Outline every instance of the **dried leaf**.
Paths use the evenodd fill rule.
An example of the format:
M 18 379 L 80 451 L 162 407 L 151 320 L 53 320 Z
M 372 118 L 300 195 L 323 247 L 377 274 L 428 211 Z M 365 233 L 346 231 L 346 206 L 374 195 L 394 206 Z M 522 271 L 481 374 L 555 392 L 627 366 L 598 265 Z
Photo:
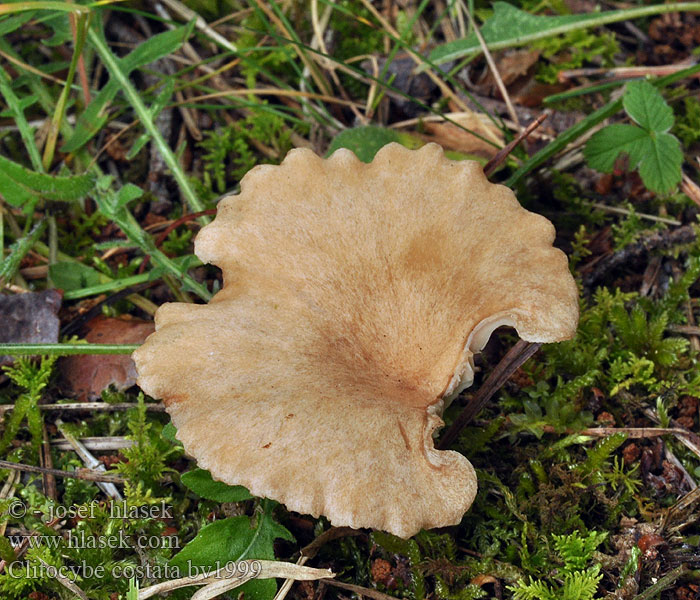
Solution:
M 503 82 L 507 86 L 514 82 L 519 78 L 527 74 L 529 69 L 536 63 L 540 55 L 540 50 L 522 49 L 506 51 L 496 58 L 496 66 Z M 480 88 L 490 95 L 495 93 L 498 90 L 492 70 L 488 69 L 481 78 L 478 84 Z
M 60 360 L 62 376 L 61 385 L 65 393 L 75 395 L 78 400 L 83 401 L 98 399 L 102 391 L 112 384 L 120 391 L 135 385 L 136 373 L 133 362 L 129 355 L 85 355 L 66 357 Z M 103 317 L 97 317 L 88 323 L 89 332 L 84 336 L 85 340 L 92 343 L 130 344 L 143 342 L 154 330 L 153 322 L 132 319 L 123 319 Z
M 498 128 L 485 114 L 473 113 L 458 113 L 450 115 L 450 119 L 465 128 L 476 133 L 483 138 L 492 141 L 495 145 L 491 144 L 450 122 L 424 122 L 425 135 L 420 136 L 427 142 L 435 142 L 447 149 L 465 154 L 489 158 L 493 157 L 504 144 L 502 132 Z

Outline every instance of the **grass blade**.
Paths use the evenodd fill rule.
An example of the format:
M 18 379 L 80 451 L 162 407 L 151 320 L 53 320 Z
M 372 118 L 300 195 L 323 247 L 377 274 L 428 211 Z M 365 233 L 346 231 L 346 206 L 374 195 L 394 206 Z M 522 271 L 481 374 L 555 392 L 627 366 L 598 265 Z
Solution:
M 89 38 L 111 76 L 118 82 L 145 129 L 149 133 L 176 181 L 185 199 L 192 211 L 199 212 L 204 210 L 204 205 L 196 196 L 173 152 L 166 142 L 157 128 L 149 112 L 139 94 L 121 68 L 117 57 L 112 53 L 103 37 L 93 29 L 89 29 Z

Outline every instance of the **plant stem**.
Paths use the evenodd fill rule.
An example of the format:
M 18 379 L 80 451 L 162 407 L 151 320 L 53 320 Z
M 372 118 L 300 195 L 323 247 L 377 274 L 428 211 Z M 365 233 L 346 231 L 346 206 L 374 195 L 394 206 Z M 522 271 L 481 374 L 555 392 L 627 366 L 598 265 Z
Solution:
M 57 141 L 60 128 L 60 124 L 63 120 L 68 99 L 78 62 L 78 60 L 81 55 L 86 37 L 87 24 L 89 15 L 82 13 L 77 13 L 75 41 L 75 48 L 72 56 L 66 81 L 58 100 L 51 120 L 45 145 L 42 163 L 45 170 L 49 171 L 54 155 Z
M 120 85 L 123 91 L 147 132 L 149 133 L 179 186 L 182 193 L 191 209 L 196 212 L 203 211 L 206 207 L 196 196 L 174 154 L 155 125 L 149 112 L 138 93 L 120 67 L 115 56 L 108 47 L 104 39 L 94 29 L 90 29 L 88 33 L 90 40 L 110 74 Z
M 39 343 L 35 344 L 0 344 L 0 355 L 17 356 L 51 355 L 56 356 L 83 355 L 103 355 L 130 354 L 138 348 L 139 344 L 54 344 L 48 343 L 44 344 Z

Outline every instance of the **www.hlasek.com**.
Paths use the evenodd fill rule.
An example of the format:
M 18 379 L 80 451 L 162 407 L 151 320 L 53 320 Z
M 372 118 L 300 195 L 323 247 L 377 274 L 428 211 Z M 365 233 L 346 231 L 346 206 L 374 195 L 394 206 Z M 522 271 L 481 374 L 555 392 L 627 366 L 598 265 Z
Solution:
M 142 549 L 180 549 L 178 535 L 130 535 L 121 530 L 111 535 L 90 535 L 83 531 L 68 530 L 66 536 L 34 535 L 8 535 L 9 542 L 15 547 L 23 543 L 32 548 L 37 548 L 43 546 L 54 549 L 62 548 L 103 549 L 131 549 L 135 547 Z
M 125 565 L 115 564 L 108 569 L 103 565 L 89 565 L 84 561 L 75 565 L 64 565 L 57 567 L 45 563 L 33 564 L 16 562 L 9 565 L 6 572 L 10 577 L 31 579 L 79 576 L 87 578 L 103 578 L 107 576 L 130 579 L 134 578 L 169 579 L 175 579 L 186 577 L 203 576 L 207 577 L 217 575 L 221 578 L 246 577 L 256 578 L 261 572 L 262 567 L 260 562 L 255 560 L 223 563 L 218 562 L 207 566 L 194 565 L 188 560 L 184 569 L 173 565 Z

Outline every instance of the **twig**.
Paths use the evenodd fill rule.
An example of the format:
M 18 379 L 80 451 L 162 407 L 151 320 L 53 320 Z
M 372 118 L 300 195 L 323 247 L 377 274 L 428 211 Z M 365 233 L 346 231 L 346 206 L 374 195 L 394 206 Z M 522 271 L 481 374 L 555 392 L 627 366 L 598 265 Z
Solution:
M 662 530 L 667 528 L 668 524 L 675 520 L 678 515 L 700 500 L 700 487 L 696 487 L 684 496 L 668 509 L 664 517 L 661 528 Z
M 56 469 L 52 469 L 0 460 L 0 468 L 7 469 L 44 474 L 45 473 L 51 474 L 55 476 L 99 482 L 117 483 L 121 484 L 125 481 L 122 477 L 98 473 L 87 469 L 82 469 L 75 471 L 67 471 Z
M 39 456 L 41 466 L 47 468 L 53 468 L 53 463 L 51 455 L 49 439 L 45 423 L 42 423 L 42 441 L 41 450 Z M 55 477 L 48 473 L 43 474 L 43 480 L 44 492 L 46 496 L 54 500 L 58 499 Z
M 648 220 L 678 227 L 683 224 L 678 220 L 644 213 L 635 212 L 634 214 L 639 217 Z M 588 204 L 593 207 L 610 213 L 624 215 L 628 216 L 632 214 L 631 210 L 620 207 L 612 206 L 597 202 L 589 202 Z
M 660 248 L 669 248 L 677 245 L 689 243 L 695 240 L 696 234 L 692 225 L 686 225 L 673 230 L 656 231 L 634 243 L 600 260 L 591 272 L 583 276 L 583 283 L 585 287 L 591 287 L 606 276 L 609 272 L 631 260 L 639 257 L 653 250 Z
M 670 423 L 673 427 L 673 434 L 677 437 L 679 441 L 700 458 L 700 435 L 682 428 L 672 419 Z M 643 410 L 644 414 L 658 424 L 660 421 L 659 417 L 655 410 L 648 408 Z
M 635 596 L 633 600 L 650 600 L 658 596 L 663 591 L 668 589 L 680 578 L 686 573 L 688 569 L 685 565 L 681 565 L 674 569 L 660 579 L 654 584 L 639 594 Z
M 317 537 L 309 544 L 302 549 L 296 564 L 302 567 L 306 562 L 314 557 L 323 545 L 330 541 L 346 536 L 353 536 L 364 535 L 361 531 L 348 527 L 333 527 Z M 284 581 L 273 600 L 284 600 L 291 588 L 295 580 L 292 577 Z
M 129 410 L 138 406 L 134 403 L 118 403 L 96 402 L 78 402 L 76 403 L 54 404 L 44 404 L 38 405 L 39 410 L 48 411 L 101 411 L 105 412 Z M 161 412 L 165 412 L 165 406 L 161 403 L 149 403 L 145 405 L 146 411 Z M 14 404 L 0 405 L 0 418 L 5 412 L 15 408 Z
M 520 142 L 527 137 L 541 125 L 548 116 L 546 113 L 542 113 L 532 122 L 528 125 L 526 129 L 520 131 L 512 141 L 503 148 L 493 157 L 492 157 L 484 167 L 484 173 L 488 178 L 495 170 L 507 157 Z
M 89 599 L 85 592 L 80 589 L 76 584 L 64 575 L 60 573 L 60 569 L 55 569 L 55 577 L 57 581 L 67 589 L 77 596 L 82 600 L 89 600 Z M 39 560 L 44 567 L 51 567 L 43 559 L 39 558 Z
M 106 469 L 104 464 L 95 457 L 72 435 L 63 427 L 63 423 L 61 419 L 57 419 L 56 422 L 58 429 L 64 436 L 71 446 L 74 451 L 87 467 L 94 472 L 104 472 Z M 115 500 L 119 501 L 123 500 L 121 494 L 113 483 L 103 482 L 96 482 L 96 485 L 106 494 Z
M 679 325 L 671 324 L 666 328 L 671 332 L 694 336 L 700 336 L 700 327 L 695 325 Z
M 456 440 L 460 432 L 480 411 L 491 398 L 505 383 L 518 368 L 537 352 L 541 345 L 540 343 L 531 343 L 520 339 L 507 353 L 490 374 L 486 380 L 473 396 L 467 405 L 457 417 L 451 426 L 441 438 L 437 445 L 437 449 L 446 449 Z
M 696 205 L 700 206 L 700 187 L 684 172 L 682 176 L 681 191 L 687 195 Z
M 586 77 L 598 75 L 615 79 L 625 79 L 643 77 L 650 75 L 657 76 L 662 76 L 674 73 L 693 65 L 696 61 L 686 61 L 676 64 L 656 66 L 646 66 L 607 68 L 583 68 L 559 71 L 558 78 L 560 82 L 564 82 L 570 79 L 582 76 Z
M 187 21 L 195 20 L 195 27 L 204 33 L 227 50 L 233 53 L 238 53 L 238 48 L 232 43 L 217 32 L 211 27 L 207 23 L 198 13 L 194 11 L 178 0 L 160 0 L 165 4 L 179 16 Z
M 601 437 L 606 437 L 618 433 L 624 433 L 630 438 L 639 439 L 652 438 L 667 435 L 673 435 L 700 458 L 700 436 L 695 433 L 679 427 L 668 428 L 656 427 L 643 427 L 639 428 L 631 427 L 596 427 L 577 432 L 583 435 Z M 645 411 L 646 415 L 654 420 L 658 420 L 655 414 L 650 411 Z
M 395 597 L 389 595 L 376 590 L 342 582 L 333 580 L 323 580 L 324 585 L 329 585 L 350 591 L 362 596 L 376 600 L 395 600 Z

